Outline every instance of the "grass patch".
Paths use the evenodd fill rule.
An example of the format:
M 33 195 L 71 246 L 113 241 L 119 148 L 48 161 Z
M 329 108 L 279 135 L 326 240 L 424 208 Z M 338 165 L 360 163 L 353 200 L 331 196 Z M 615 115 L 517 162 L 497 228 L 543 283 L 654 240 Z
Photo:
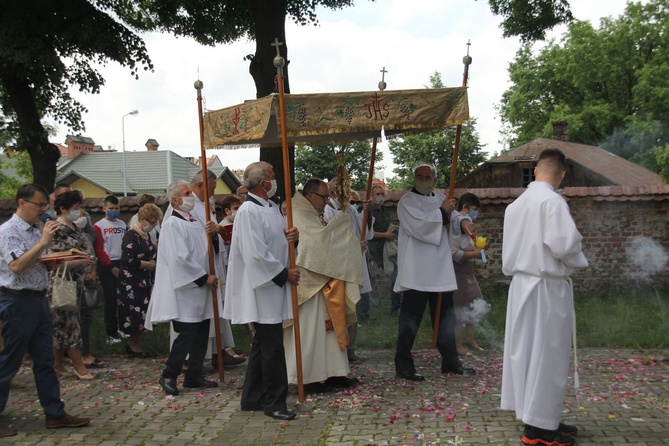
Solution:
M 596 294 L 577 294 L 575 302 L 579 347 L 614 347 L 669 348 L 669 289 L 603 290 Z M 398 317 L 390 315 L 390 292 L 374 292 L 371 310 L 372 320 L 361 323 L 356 342 L 356 348 L 371 350 L 396 348 Z M 484 347 L 503 347 L 507 299 L 505 288 L 484 292 L 486 300 L 491 304 L 491 311 L 486 320 L 477 327 L 477 342 Z M 101 309 L 95 314 L 91 330 L 92 353 L 98 355 L 125 353 L 123 344 L 107 345 Z M 145 351 L 160 356 L 167 356 L 169 349 L 169 324 L 160 324 L 152 331 L 146 331 L 142 336 L 141 341 Z M 421 349 L 431 347 L 432 329 L 429 314 L 426 310 L 413 348 Z M 250 347 L 245 326 L 232 326 L 237 346 L 243 353 L 248 353 Z

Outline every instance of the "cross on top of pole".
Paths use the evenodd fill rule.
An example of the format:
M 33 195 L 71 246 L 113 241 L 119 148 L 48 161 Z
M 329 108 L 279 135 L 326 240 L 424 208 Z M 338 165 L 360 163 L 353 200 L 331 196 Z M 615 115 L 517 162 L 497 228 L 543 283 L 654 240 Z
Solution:
M 282 68 L 285 64 L 285 61 L 283 57 L 281 57 L 280 52 L 280 48 L 278 48 L 284 44 L 285 43 L 277 41 L 279 40 L 275 36 L 274 42 L 270 45 L 276 48 L 276 52 L 277 54 L 273 60 L 273 63 L 275 67 L 276 67 L 278 72 L 282 72 Z
M 384 82 L 385 74 L 389 71 L 385 70 L 385 65 L 380 71 L 382 74 L 382 80 L 378 83 L 379 90 L 384 91 L 387 85 L 385 81 Z

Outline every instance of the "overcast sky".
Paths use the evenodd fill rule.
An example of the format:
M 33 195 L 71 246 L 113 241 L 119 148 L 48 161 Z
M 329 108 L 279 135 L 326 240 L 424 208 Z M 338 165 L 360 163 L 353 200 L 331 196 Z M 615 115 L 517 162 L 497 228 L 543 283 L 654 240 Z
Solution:
M 478 119 L 477 129 L 487 152 L 500 151 L 500 121 L 494 108 L 509 85 L 507 69 L 520 45 L 518 38 L 502 39 L 499 17 L 492 16 L 486 0 L 356 0 L 354 7 L 336 11 L 318 10 L 319 26 L 300 27 L 287 22 L 287 38 L 291 93 L 338 92 L 376 90 L 383 66 L 386 70 L 387 90 L 423 88 L 429 84 L 429 77 L 438 70 L 446 87 L 462 85 L 463 68 L 462 59 L 467 50 L 467 42 L 471 40 L 470 55 L 474 59 L 469 71 L 469 97 L 470 115 Z M 125 147 L 127 151 L 146 150 L 144 144 L 150 138 L 158 140 L 161 150 L 171 150 L 183 156 L 200 156 L 196 93 L 193 84 L 198 78 L 204 82 L 205 109 L 212 110 L 227 107 L 255 97 L 255 87 L 243 56 L 255 53 L 255 43 L 248 41 L 208 48 L 185 38 L 178 39 L 165 34 L 145 34 L 144 39 L 155 68 L 153 72 L 143 72 L 136 81 L 127 69 L 112 64 L 100 70 L 107 83 L 98 95 L 74 94 L 89 110 L 84 119 L 87 128 L 83 135 L 93 138 L 102 147 L 123 150 L 122 122 L 125 122 Z M 571 0 L 572 12 L 577 19 L 590 20 L 597 28 L 601 17 L 621 15 L 625 8 L 626 0 Z M 258 159 L 258 149 L 214 151 L 229 168 L 241 168 Z M 384 144 L 386 177 L 392 176 L 391 156 Z M 63 143 L 69 130 L 61 126 L 54 142 Z M 134 110 L 139 110 L 138 116 L 122 116 Z M 563 32 L 562 28 L 550 34 L 556 38 Z

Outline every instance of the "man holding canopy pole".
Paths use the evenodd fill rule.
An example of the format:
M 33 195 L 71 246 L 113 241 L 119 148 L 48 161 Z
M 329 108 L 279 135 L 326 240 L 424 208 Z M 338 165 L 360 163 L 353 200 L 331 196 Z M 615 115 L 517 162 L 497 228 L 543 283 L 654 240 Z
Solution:
M 298 283 L 300 278 L 298 268 L 289 268 L 289 243 L 297 241 L 299 236 L 297 228 L 287 229 L 287 224 L 278 207 L 270 201 L 277 188 L 274 172 L 270 164 L 261 161 L 250 164 L 244 171 L 243 181 L 248 190 L 246 200 L 236 213 L 228 267 L 227 282 L 228 291 L 222 316 L 236 324 L 253 323 L 255 334 L 248 362 L 241 398 L 241 409 L 245 411 L 263 410 L 266 415 L 279 420 L 292 420 L 296 415 L 294 411 L 287 409 L 288 382 L 282 330 L 282 321 L 293 318 L 291 300 L 291 283 Z
M 403 293 L 398 326 L 398 335 L 395 359 L 396 373 L 398 377 L 415 381 L 424 381 L 423 375 L 417 373 L 411 354 L 411 350 L 427 304 L 429 304 L 433 325 L 438 313 L 439 318 L 437 338 L 437 347 L 442 357 L 441 372 L 462 375 L 472 375 L 476 373 L 474 369 L 463 367 L 457 353 L 455 337 L 455 314 L 453 304 L 453 291 L 457 288 L 449 242 L 445 227 L 449 222 L 449 217 L 455 208 L 455 199 L 449 199 L 434 189 L 437 179 L 436 168 L 431 164 L 420 162 L 413 168 L 414 180 L 414 188 L 403 196 L 398 203 L 398 217 L 400 221 L 398 240 L 398 274 L 395 284 L 394 291 Z M 442 293 L 442 311 L 437 311 L 438 293 Z

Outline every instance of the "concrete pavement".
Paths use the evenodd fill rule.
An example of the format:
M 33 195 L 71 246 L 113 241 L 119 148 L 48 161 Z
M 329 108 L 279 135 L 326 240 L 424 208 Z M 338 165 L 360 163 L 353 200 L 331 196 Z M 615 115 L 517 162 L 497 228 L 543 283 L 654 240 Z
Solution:
M 164 360 L 131 359 L 119 356 L 106 358 L 109 368 L 91 371 L 97 376 L 94 381 L 77 381 L 74 377 L 61 379 L 62 397 L 70 414 L 94 418 L 90 426 L 78 429 L 46 430 L 42 410 L 37 399 L 29 362 L 25 363 L 20 379 L 26 387 L 12 389 L 8 406 L 0 417 L 0 423 L 9 424 L 19 430 L 18 436 L 0 439 L 2 445 L 260 445 L 279 444 L 302 445 L 395 445 L 520 444 L 521 426 L 512 413 L 499 410 L 502 353 L 494 351 L 467 356 L 466 365 L 476 367 L 479 374 L 471 377 L 443 376 L 439 373 L 439 358 L 436 350 L 415 351 L 416 366 L 426 377 L 426 382 L 416 383 L 395 378 L 391 351 L 362 351 L 369 360 L 352 366 L 352 374 L 362 381 L 355 389 L 322 395 L 308 395 L 303 405 L 297 403 L 296 388 L 289 395 L 289 407 L 297 410 L 299 416 L 291 422 L 278 422 L 260 413 L 239 411 L 239 397 L 245 369 L 243 365 L 226 369 L 224 382 L 219 388 L 203 390 L 184 389 L 178 397 L 167 397 L 157 383 Z M 650 445 L 669 444 L 669 350 L 580 349 L 579 353 L 581 389 L 577 394 L 569 387 L 562 421 L 579 426 L 578 445 Z

